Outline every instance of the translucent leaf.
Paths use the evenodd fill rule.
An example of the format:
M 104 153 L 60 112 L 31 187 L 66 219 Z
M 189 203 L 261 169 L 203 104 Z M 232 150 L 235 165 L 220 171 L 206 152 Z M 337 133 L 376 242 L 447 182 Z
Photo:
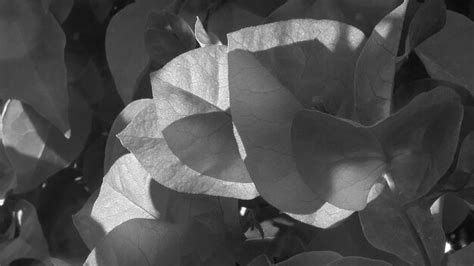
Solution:
M 247 172 L 243 161 L 240 155 L 233 133 L 231 117 L 226 112 L 212 112 L 203 114 L 195 114 L 175 121 L 163 130 L 163 135 L 169 147 L 180 160 L 192 169 L 198 172 L 208 176 L 214 177 L 220 180 L 243 183 L 248 183 L 252 182 Z
M 439 88 L 418 96 L 404 108 L 394 115 L 371 127 L 364 127 L 351 121 L 345 120 L 316 111 L 303 110 L 296 113 L 292 128 L 293 152 L 298 170 L 306 184 L 320 197 L 340 208 L 352 210 L 362 210 L 366 204 L 377 197 L 387 182 L 390 189 L 397 190 L 404 201 L 415 199 L 427 193 L 447 170 L 451 164 L 456 148 L 462 116 L 462 108 L 457 97 L 449 89 Z
M 16 178 L 14 170 L 8 158 L 2 141 L 0 144 L 0 202 L 5 199 L 6 196 L 9 191 L 15 188 L 16 184 Z M 0 141 L 3 137 L 3 119 L 0 119 Z
M 403 1 L 394 0 L 321 0 L 289 0 L 273 12 L 265 21 L 272 22 L 298 18 L 326 19 L 339 21 L 356 27 L 363 31 L 367 37 L 369 36 L 376 24 L 386 15 L 399 5 Z
M 32 0 L 6 1 L 0 9 L 0 35 L 3 36 L 0 41 L 0 80 L 2 80 L 2 87 L 0 91 L 0 97 L 20 100 L 29 104 L 40 114 L 45 117 L 64 134 L 68 137 L 70 133 L 68 114 L 68 98 L 66 82 L 66 71 L 64 59 L 65 36 L 56 20 L 51 13 L 45 11 L 40 1 Z
M 293 20 L 286 22 L 274 23 L 243 30 L 229 34 L 229 84 L 231 96 L 231 110 L 233 121 L 242 140 L 247 156 L 245 162 L 251 177 L 263 198 L 281 210 L 297 214 L 310 214 L 321 208 L 325 204 L 303 182 L 297 171 L 292 154 L 291 139 L 291 122 L 295 113 L 305 106 L 311 107 L 313 98 L 323 98 L 336 113 L 343 101 L 339 96 L 344 95 L 351 85 L 352 75 L 342 72 L 353 69 L 358 52 L 357 48 L 364 40 L 363 34 L 356 29 L 336 22 L 305 20 Z M 346 38 L 340 36 L 340 32 L 349 32 Z M 313 54 L 307 61 L 305 54 Z M 323 68 L 320 63 L 323 57 L 325 64 Z M 324 220 L 325 225 L 333 222 Z
M 441 262 L 444 253 L 445 241 L 444 233 L 440 224 L 435 221 L 427 208 L 423 208 L 415 204 L 403 206 L 389 190 L 385 190 L 383 194 L 375 200 L 368 204 L 367 208 L 359 213 L 363 230 L 368 241 L 377 248 L 394 254 L 401 259 L 414 265 L 424 265 L 428 264 L 437 265 Z
M 121 157 L 117 160 L 103 179 L 103 183 L 97 197 L 92 196 L 80 212 L 74 216 L 74 222 L 82 238 L 89 248 L 93 248 L 102 238 L 114 228 L 127 220 L 135 218 L 156 219 L 160 217 L 159 211 L 155 208 L 151 194 L 151 179 L 147 172 L 143 169 L 133 155 L 129 154 Z M 155 192 L 159 194 L 160 190 Z
M 138 80 L 145 70 L 149 62 L 149 57 L 146 50 L 144 34 L 145 34 L 148 13 L 155 10 L 162 10 L 169 1 L 140 0 L 127 6 L 112 18 L 107 29 L 105 47 L 106 45 L 106 53 L 108 64 L 114 78 L 117 89 L 124 103 L 127 104 L 132 101 L 134 94 L 138 87 Z
M 82 150 L 89 134 L 91 118 L 91 113 L 84 101 L 77 95 L 71 103 L 69 112 L 71 124 L 71 136 L 68 140 L 56 128 L 27 105 L 16 100 L 10 101 L 3 116 L 3 132 L 4 136 L 3 141 L 7 155 L 15 171 L 17 179 L 17 186 L 15 192 L 21 193 L 32 189 L 44 182 L 47 178 L 68 165 L 77 157 Z
M 471 265 L 474 261 L 474 243 L 472 243 L 466 247 L 463 248 L 448 256 L 448 260 L 447 265 L 450 266 L 456 266 Z
M 200 17 L 197 17 L 194 30 L 195 38 L 202 48 L 208 46 L 213 45 L 218 45 L 222 44 L 219 39 L 216 35 L 212 33 L 208 33 L 205 29 L 202 23 L 199 18 Z
M 398 7 L 386 16 L 377 24 L 366 43 L 357 62 L 354 79 L 355 111 L 355 115 L 358 121 L 364 125 L 371 125 L 389 116 L 391 111 L 392 98 L 398 51 L 408 0 L 405 0 L 403 4 Z
M 380 194 L 384 187 L 382 176 L 386 173 L 387 167 L 385 155 L 381 144 L 369 129 L 354 124 L 317 111 L 308 111 L 304 110 L 295 114 L 292 128 L 293 152 L 295 156 L 296 165 L 301 175 L 306 182 L 321 198 L 338 207 L 351 210 L 362 210 L 370 200 L 374 199 Z
M 193 170 L 184 164 L 171 150 L 163 137 L 161 132 L 166 124 L 181 117 L 181 111 L 186 111 L 186 102 L 182 92 L 179 96 L 179 89 L 167 95 L 168 98 L 161 97 L 161 100 L 154 100 L 154 102 L 146 106 L 118 136 L 126 148 L 133 152 L 142 165 L 152 177 L 157 182 L 176 191 L 197 194 L 202 194 L 249 199 L 256 197 L 258 195 L 253 184 L 222 180 L 213 177 L 207 176 Z M 226 178 L 240 178 L 238 177 L 230 176 Z M 195 108 L 192 104 L 191 111 Z M 202 157 L 195 159 L 205 159 Z M 184 95 L 186 98 L 190 95 Z
M 0 264 L 4 265 L 8 265 L 13 261 L 20 258 L 32 258 L 40 260 L 44 262 L 48 262 L 49 253 L 48 249 L 48 245 L 43 235 L 43 232 L 36 213 L 35 207 L 25 200 L 19 200 L 13 209 L 15 215 L 14 219 L 19 233 L 16 237 L 8 241 L 4 241 L 0 242 Z
M 147 99 L 141 99 L 132 102 L 125 107 L 116 118 L 110 130 L 108 135 L 107 142 L 105 150 L 104 165 L 104 174 L 106 174 L 115 161 L 123 155 L 128 153 L 127 149 L 123 147 L 116 135 L 122 131 L 132 120 L 146 105 L 153 100 Z
M 195 48 L 196 44 L 196 41 L 192 30 L 185 20 L 178 16 L 167 12 L 151 12 L 148 17 L 147 27 L 145 33 L 145 44 L 151 59 L 156 62 L 161 66 L 167 63 L 177 56 L 183 53 Z
M 250 51 L 261 65 L 288 90 L 292 93 L 305 108 L 314 108 L 320 101 L 328 113 L 348 116 L 347 112 L 352 111 L 354 70 L 356 63 L 365 40 L 363 33 L 355 28 L 338 22 L 323 20 L 318 21 L 310 20 L 290 20 L 292 21 L 274 23 L 245 29 L 229 34 L 229 50 L 240 49 Z
M 474 52 L 472 48 L 474 45 L 474 39 L 470 37 L 474 34 L 474 26 L 473 22 L 463 15 L 451 11 L 447 11 L 446 23 L 443 29 L 422 43 L 416 48 L 416 52 L 424 64 L 426 69 L 432 78 L 446 80 L 465 87 L 474 95 L 474 76 L 470 70 L 474 68 Z
M 223 111 L 229 107 L 227 84 L 227 68 L 225 47 L 219 46 L 212 46 L 193 50 L 174 59 L 162 69 L 152 75 L 153 93 L 155 99 L 152 103 L 147 105 L 119 135 L 123 145 L 133 153 L 144 167 L 156 181 L 165 186 L 180 192 L 206 194 L 211 195 L 250 199 L 258 195 L 239 154 L 237 145 L 233 133 L 229 114 Z M 186 147 L 181 143 L 193 143 L 194 147 Z M 225 157 L 215 155 L 219 153 L 226 153 Z M 206 150 L 200 151 L 204 144 Z

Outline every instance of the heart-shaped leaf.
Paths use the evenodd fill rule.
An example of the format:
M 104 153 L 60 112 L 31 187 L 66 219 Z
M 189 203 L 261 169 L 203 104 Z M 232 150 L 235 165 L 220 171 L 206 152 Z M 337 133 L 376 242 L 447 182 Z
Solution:
M 358 48 L 364 40 L 362 32 L 346 25 L 329 21 L 293 20 L 291 21 L 268 24 L 263 26 L 245 29 L 229 34 L 229 82 L 232 119 L 242 140 L 247 156 L 245 162 L 251 177 L 263 198 L 281 210 L 297 214 L 307 214 L 315 212 L 323 206 L 328 207 L 302 181 L 296 169 L 291 149 L 291 122 L 295 113 L 305 106 L 311 107 L 314 99 L 322 99 L 331 111 L 338 112 L 346 99 L 342 98 L 350 88 L 352 81 L 352 75 L 344 72 L 353 70 L 358 53 Z M 341 32 L 348 32 L 348 36 L 339 38 Z M 320 63 L 322 57 L 326 63 L 323 68 Z M 334 221 L 324 221 L 325 225 L 334 223 Z M 311 53 L 313 57 L 304 57 Z M 347 102 L 351 102 L 351 96 Z
M 377 197 L 386 182 L 392 190 L 397 190 L 404 201 L 415 199 L 427 193 L 447 170 L 451 163 L 456 149 L 462 117 L 462 108 L 456 95 L 448 88 L 438 88 L 429 92 L 421 94 L 397 113 L 371 127 L 364 127 L 351 121 L 345 120 L 316 111 L 304 110 L 296 113 L 292 128 L 293 150 L 299 172 L 308 186 L 321 198 L 338 207 L 353 210 L 362 210 L 366 204 Z
M 180 56 L 173 60 L 161 70 L 153 74 L 152 80 L 154 100 L 142 110 L 119 136 L 124 146 L 132 152 L 155 180 L 164 185 L 180 192 L 195 193 L 249 199 L 254 198 L 258 195 L 243 163 L 233 134 L 232 125 L 229 114 L 223 111 L 229 107 L 228 93 L 227 89 L 226 48 L 221 46 L 211 46 L 191 51 Z M 183 146 L 183 142 L 194 146 Z

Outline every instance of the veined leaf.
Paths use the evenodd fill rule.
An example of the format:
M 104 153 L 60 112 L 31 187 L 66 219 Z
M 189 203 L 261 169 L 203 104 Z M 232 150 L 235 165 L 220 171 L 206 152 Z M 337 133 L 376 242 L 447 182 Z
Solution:
M 44 182 L 47 178 L 71 163 L 78 155 L 81 152 L 89 134 L 91 118 L 91 113 L 84 101 L 77 95 L 71 103 L 69 111 L 71 126 L 71 137 L 66 139 L 61 132 L 27 105 L 16 100 L 10 101 L 3 116 L 3 144 L 15 172 L 17 180 L 17 185 L 15 192 L 21 193 L 32 189 Z
M 292 153 L 291 140 L 291 124 L 294 114 L 305 107 L 311 107 L 314 99 L 321 99 L 327 105 L 328 109 L 337 113 L 345 100 L 351 101 L 350 96 L 346 99 L 341 99 L 342 95 L 346 95 L 352 83 L 352 75 L 343 72 L 353 69 L 358 53 L 358 48 L 364 40 L 363 33 L 354 28 L 340 23 L 328 21 L 292 20 L 287 22 L 274 23 L 252 28 L 247 28 L 229 35 L 229 81 L 232 119 L 242 140 L 247 156 L 245 162 L 251 177 L 263 198 L 276 207 L 284 211 L 297 214 L 309 214 L 315 212 L 323 206 L 331 208 L 311 191 L 298 174 Z M 317 59 L 324 58 L 324 68 Z M 334 223 L 334 220 L 322 222 L 327 225 Z M 304 54 L 313 54 L 307 60 Z M 322 208 L 321 215 L 326 212 Z
M 153 74 L 152 78 L 154 101 L 148 104 L 119 135 L 123 145 L 133 153 L 144 167 L 156 181 L 165 186 L 180 192 L 206 194 L 210 195 L 250 199 L 258 195 L 239 154 L 233 133 L 230 115 L 224 111 L 229 105 L 227 86 L 227 76 L 225 47 L 219 46 L 212 46 L 194 50 L 184 54 L 173 60 L 161 70 Z M 201 151 L 195 148 L 209 145 L 213 145 Z M 192 147 L 183 146 L 182 143 L 190 143 Z
M 391 112 L 392 97 L 396 67 L 396 60 L 399 48 L 400 39 L 402 32 L 408 0 L 405 0 L 404 3 L 387 15 L 377 24 L 366 43 L 360 56 L 357 63 L 354 75 L 355 115 L 356 119 L 363 125 L 371 125 L 389 116 Z
M 438 88 L 429 92 L 421 94 L 397 113 L 371 127 L 364 127 L 351 121 L 345 120 L 316 111 L 304 110 L 296 113 L 292 128 L 293 152 L 298 170 L 306 184 L 321 198 L 338 207 L 351 210 L 363 210 L 367 203 L 376 198 L 387 183 L 391 190 L 399 191 L 402 202 L 410 201 L 420 197 L 427 193 L 448 169 L 451 163 L 456 149 L 462 117 L 462 108 L 456 95 L 447 88 Z
M 104 174 L 106 174 L 115 161 L 123 155 L 128 153 L 127 149 L 123 147 L 116 135 L 122 131 L 132 120 L 148 103 L 153 101 L 150 99 L 141 99 L 132 102 L 125 107 L 116 118 L 109 132 L 109 133 L 105 150 L 104 167 Z
M 356 1 L 352 0 L 289 0 L 273 12 L 265 21 L 272 22 L 298 18 L 325 19 L 339 21 L 354 26 L 363 31 L 366 36 L 369 36 L 377 23 L 386 15 L 403 2 L 399 0 L 360 0 Z

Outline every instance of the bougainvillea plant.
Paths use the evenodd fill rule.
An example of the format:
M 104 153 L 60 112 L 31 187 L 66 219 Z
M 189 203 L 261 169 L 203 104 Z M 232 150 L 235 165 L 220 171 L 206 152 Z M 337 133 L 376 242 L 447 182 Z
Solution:
M 474 246 L 466 236 L 457 247 L 449 248 L 450 238 L 472 214 L 474 199 L 474 24 L 467 16 L 447 9 L 443 0 L 314 0 L 262 1 L 240 0 L 148 0 L 124 1 L 0 0 L 0 94 L 2 101 L 0 164 L 0 265 L 326 265 L 474 265 Z M 73 23 L 88 15 L 95 19 L 86 30 Z M 105 35 L 101 47 L 95 40 Z

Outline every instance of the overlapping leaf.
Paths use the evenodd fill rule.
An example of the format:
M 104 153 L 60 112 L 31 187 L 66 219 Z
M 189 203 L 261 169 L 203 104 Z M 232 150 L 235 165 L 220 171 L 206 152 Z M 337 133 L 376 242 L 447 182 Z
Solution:
M 137 89 L 139 79 L 146 69 L 149 62 L 149 57 L 146 50 L 144 37 L 146 26 L 148 13 L 152 11 L 161 11 L 170 1 L 141 0 L 134 3 L 130 4 L 113 17 L 107 29 L 106 38 L 106 54 L 110 69 L 112 73 L 119 93 L 125 105 L 132 101 L 134 94 Z
M 68 94 L 66 84 L 66 71 L 64 59 L 65 36 L 53 15 L 43 8 L 42 1 L 28 0 L 4 2 L 0 9 L 0 33 L 2 37 L 0 41 L 0 79 L 2 83 L 0 90 L 0 97 L 18 99 L 31 105 L 38 113 L 46 118 L 65 135 L 69 137 L 68 102 Z
M 116 135 L 122 131 L 132 120 L 146 105 L 153 100 L 147 99 L 141 99 L 132 102 L 125 107 L 116 118 L 109 132 L 108 136 L 105 150 L 104 165 L 104 174 L 106 174 L 115 161 L 123 155 L 127 154 L 128 152 L 121 144 L 119 140 Z
M 338 207 L 355 210 L 361 210 L 380 193 L 387 182 L 390 189 L 398 191 L 402 201 L 409 201 L 421 197 L 429 191 L 450 166 L 456 149 L 462 116 L 462 108 L 457 97 L 449 88 L 437 88 L 427 93 L 421 94 L 396 114 L 371 127 L 364 127 L 351 121 L 344 120 L 316 111 L 305 110 L 296 113 L 292 128 L 293 151 L 296 159 L 296 165 L 303 179 L 317 195 Z
M 188 225 L 175 225 L 157 220 L 137 219 L 133 219 L 119 225 L 113 230 L 99 243 L 86 260 L 86 264 L 91 265 L 207 265 L 213 265 L 218 266 L 235 265 L 231 255 L 216 239 L 212 238 L 207 230 L 198 224 Z
M 403 4 L 398 7 L 386 16 L 378 23 L 368 39 L 358 60 L 354 75 L 355 115 L 356 119 L 363 125 L 371 125 L 389 116 L 391 112 L 392 98 L 396 67 L 396 59 L 398 52 L 408 0 L 405 0 Z
M 338 213 L 333 210 L 328 213 L 326 209 L 338 209 L 325 203 L 314 194 L 302 180 L 297 171 L 291 148 L 291 122 L 295 113 L 305 107 L 311 108 L 315 100 L 324 104 L 327 110 L 337 113 L 344 108 L 346 102 L 353 102 L 350 93 L 353 79 L 352 75 L 359 49 L 364 40 L 363 33 L 352 27 L 337 22 L 306 20 L 293 20 L 286 22 L 280 22 L 243 30 L 229 34 L 229 81 L 232 118 L 241 137 L 247 154 L 245 162 L 251 176 L 263 198 L 283 211 L 308 214 L 319 210 L 330 221 L 324 221 L 307 217 L 317 223 L 331 224 L 335 222 L 329 213 Z M 352 212 L 343 210 L 345 218 Z
M 5 146 L 6 152 L 16 174 L 17 182 L 16 192 L 25 192 L 36 187 L 44 181 L 50 176 L 71 163 L 78 155 L 81 151 L 87 139 L 90 128 L 91 114 L 85 102 L 78 96 L 71 103 L 69 113 L 72 122 L 71 129 L 72 133 L 71 138 L 67 139 L 56 128 L 27 105 L 16 100 L 10 101 L 3 116 L 3 145 Z
M 395 0 L 385 0 L 381 1 L 373 0 L 361 0 L 357 1 L 349 0 L 289 0 L 271 14 L 267 19 L 268 22 L 280 21 L 290 19 L 300 18 L 325 19 L 335 20 L 355 26 L 364 32 L 368 37 L 377 23 L 386 15 L 399 5 L 403 1 Z
M 385 190 L 381 196 L 369 204 L 365 209 L 359 213 L 363 230 L 369 242 L 377 248 L 391 253 L 396 255 L 401 259 L 413 265 L 440 265 L 444 251 L 445 242 L 444 233 L 441 225 L 434 220 L 428 209 L 415 205 L 402 205 L 398 200 L 396 195 L 392 194 L 389 190 Z
M 451 11 L 447 11 L 446 23 L 443 29 L 419 45 L 415 50 L 417 54 L 423 62 L 430 76 L 437 79 L 447 80 L 465 87 L 474 95 L 474 77 L 471 69 L 474 69 L 474 52 L 472 48 L 474 45 L 474 41 L 472 37 L 474 33 L 474 23 L 466 17 L 460 14 Z
M 161 66 L 167 63 L 177 56 L 196 47 L 196 42 L 192 30 L 185 20 L 178 16 L 167 12 L 153 12 L 149 14 L 145 34 L 145 44 L 151 59 Z
M 165 186 L 181 192 L 194 193 L 249 199 L 258 195 L 243 163 L 233 133 L 230 115 L 224 111 L 229 107 L 227 84 L 227 69 L 226 46 L 210 46 L 191 51 L 180 56 L 173 60 L 162 69 L 152 75 L 153 95 L 155 99 L 142 110 L 119 136 L 123 145 L 133 153 L 144 167 L 156 181 Z
M 472 243 L 467 246 L 463 248 L 448 256 L 448 260 L 447 265 L 450 266 L 459 266 L 472 264 L 474 261 L 474 244 Z

